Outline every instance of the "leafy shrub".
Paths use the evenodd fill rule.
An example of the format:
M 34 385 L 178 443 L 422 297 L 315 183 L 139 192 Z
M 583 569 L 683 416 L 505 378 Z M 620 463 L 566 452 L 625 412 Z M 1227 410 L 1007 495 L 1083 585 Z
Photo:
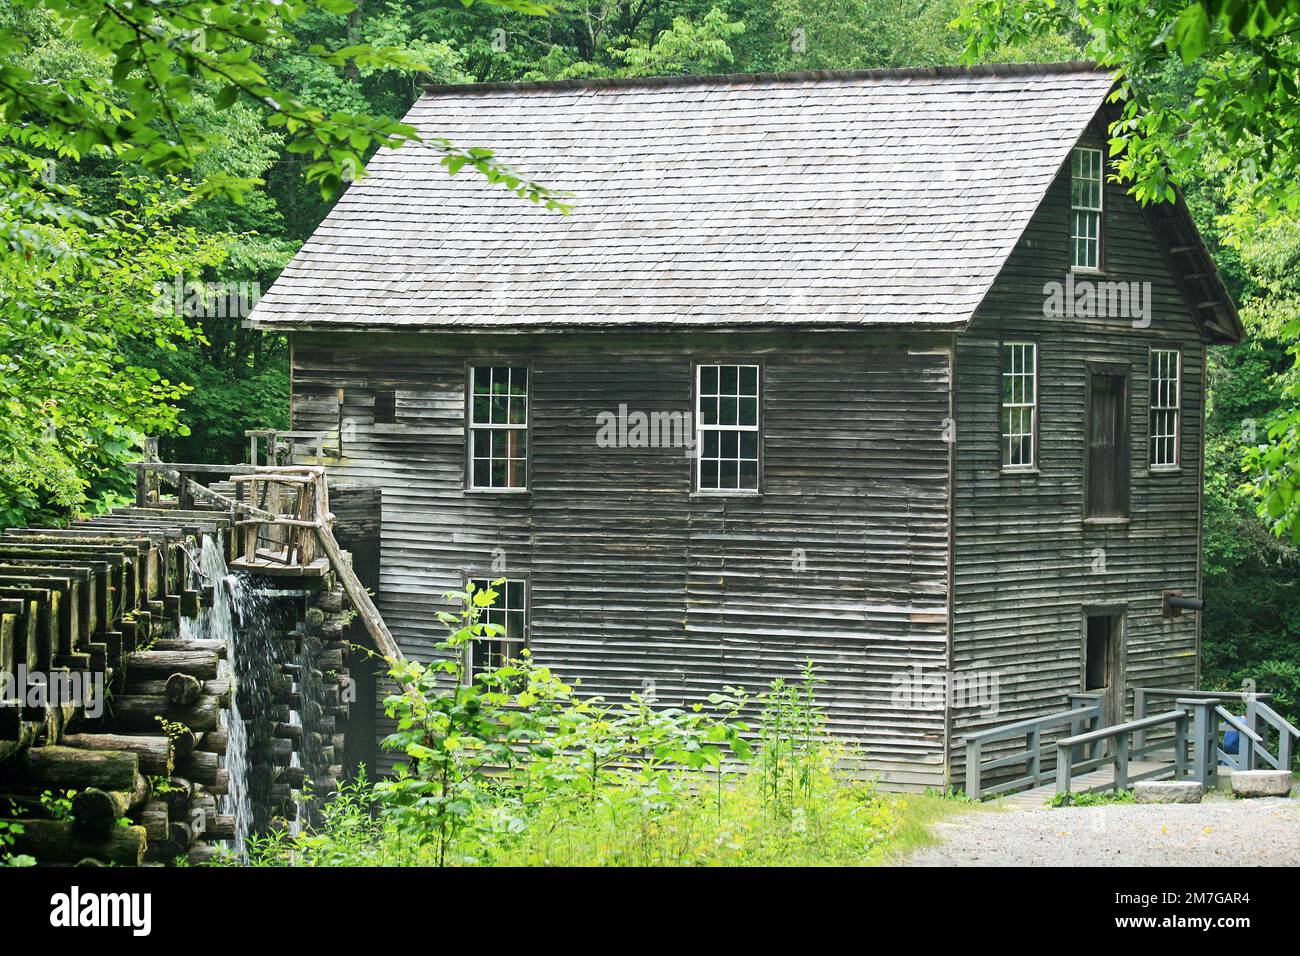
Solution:
M 548 670 L 524 658 L 466 677 L 466 662 L 471 641 L 499 636 L 501 628 L 479 620 L 497 593 L 471 587 L 449 595 L 461 608 L 441 615 L 449 633 L 433 663 L 399 662 L 390 671 L 402 690 L 385 700 L 398 728 L 384 742 L 407 758 L 394 776 L 370 785 L 363 777 L 347 785 L 323 810 L 324 824 L 308 834 L 275 833 L 249 841 L 249 861 L 254 865 L 620 865 L 861 864 L 889 845 L 900 827 L 906 802 L 880 795 L 872 784 L 842 772 L 850 756 L 831 743 L 815 693 L 818 681 L 810 664 L 794 684 L 779 680 L 754 701 L 736 687 L 689 707 L 662 706 L 646 694 L 616 704 L 580 696 Z M 741 716 L 752 709 L 759 713 L 756 732 Z

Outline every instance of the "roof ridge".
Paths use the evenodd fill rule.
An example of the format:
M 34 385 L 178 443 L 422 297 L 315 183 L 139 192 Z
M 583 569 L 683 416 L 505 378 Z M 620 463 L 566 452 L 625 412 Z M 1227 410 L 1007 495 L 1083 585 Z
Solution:
M 496 81 L 449 84 L 425 84 L 425 95 L 433 95 L 507 91 L 511 92 L 632 87 L 653 88 L 675 86 L 720 85 L 732 83 L 765 83 L 772 84 L 830 80 L 864 80 L 1086 73 L 1105 73 L 1107 69 L 1092 61 L 1081 60 L 1044 63 L 1007 63 L 964 66 L 942 65 L 935 66 L 852 70 L 816 70 L 785 72 L 712 74 L 692 74 L 640 77 L 600 77 L 522 81 Z

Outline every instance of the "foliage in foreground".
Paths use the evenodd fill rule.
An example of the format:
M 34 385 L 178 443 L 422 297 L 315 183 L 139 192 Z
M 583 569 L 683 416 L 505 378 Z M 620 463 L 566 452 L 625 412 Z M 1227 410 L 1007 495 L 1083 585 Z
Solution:
M 193 200 L 180 184 L 120 176 L 116 196 L 119 207 L 113 228 L 45 229 L 40 254 L 21 259 L 0 256 L 0 508 L 0 527 L 88 506 L 130 485 L 122 464 L 145 434 L 184 429 L 174 404 L 186 389 L 133 357 L 142 350 L 169 354 L 197 336 L 179 314 L 156 307 L 157 286 L 170 284 L 173 275 L 194 276 L 223 257 L 218 241 L 176 222 Z M 0 203 L 0 220 L 8 221 L 8 211 Z
M 449 629 L 443 656 L 430 665 L 403 661 L 391 673 L 404 689 L 385 702 L 399 729 L 384 744 L 403 753 L 407 763 L 393 778 L 370 784 L 363 778 L 347 785 L 323 811 L 325 824 L 316 832 L 291 836 L 281 833 L 252 841 L 249 858 L 256 865 L 685 865 L 863 864 L 888 850 L 904 828 L 907 801 L 880 795 L 873 786 L 842 771 L 852 757 L 831 745 L 815 695 L 816 677 L 809 666 L 798 683 L 778 680 L 752 703 L 739 688 L 712 696 L 708 707 L 663 707 L 644 696 L 616 705 L 578 696 L 547 670 L 526 659 L 465 676 L 470 642 L 498 637 L 502 628 L 479 620 L 497 594 L 472 588 L 453 594 L 463 609 L 443 617 Z M 753 708 L 760 714 L 753 728 L 741 716 Z

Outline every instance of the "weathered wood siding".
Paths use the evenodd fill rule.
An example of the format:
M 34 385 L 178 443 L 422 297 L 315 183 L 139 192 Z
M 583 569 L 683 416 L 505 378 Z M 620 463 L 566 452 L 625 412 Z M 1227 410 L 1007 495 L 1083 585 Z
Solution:
M 340 430 L 343 457 L 330 468 L 334 477 L 383 487 L 382 573 L 377 603 L 394 633 L 410 654 L 427 659 L 440 637 L 434 615 L 444 591 L 473 576 L 504 574 L 529 580 L 530 637 L 535 656 L 591 693 L 619 696 L 652 687 L 663 701 L 696 700 L 728 683 L 758 690 L 776 676 L 794 677 L 808 658 L 816 663 L 834 730 L 863 746 L 868 764 L 892 787 L 938 785 L 944 777 L 944 709 L 895 703 L 895 676 L 918 664 L 931 673 L 944 668 L 948 649 L 949 447 L 943 432 L 950 409 L 948 336 L 897 340 L 865 332 L 775 337 L 556 335 L 489 339 L 436 335 L 294 334 L 294 428 Z M 601 448 L 596 441 L 599 412 L 692 412 L 692 358 L 762 362 L 763 494 L 752 498 L 692 495 L 691 457 L 683 448 Z M 525 495 L 465 491 L 465 366 L 471 354 L 490 362 L 531 362 L 530 491 Z M 396 389 L 397 423 L 373 424 L 373 394 L 379 389 Z
M 1065 707 L 1067 694 L 1083 689 L 1081 622 L 1087 606 L 1112 606 L 1126 613 L 1126 686 L 1193 687 L 1198 679 L 1199 619 L 1194 612 L 1167 620 L 1161 617 L 1161 589 L 1199 593 L 1204 348 L 1198 329 L 1176 289 L 1141 211 L 1117 184 L 1105 186 L 1104 280 L 1152 283 L 1151 327 L 1135 328 L 1126 319 L 1048 318 L 1043 313 L 1045 283 L 1064 280 L 1069 267 L 1069 165 L 1049 193 L 968 331 L 959 336 L 955 369 L 957 434 L 955 470 L 954 668 L 961 674 L 984 668 L 999 677 L 1000 707 L 996 716 L 968 706 L 952 713 L 954 780 L 962 780 L 962 733 Z M 1124 365 L 1130 374 L 1131 517 L 1127 523 L 1090 523 L 1083 521 L 1087 365 L 1089 361 Z M 1003 337 L 1036 341 L 1039 347 L 1040 452 L 1038 473 L 1007 473 L 1000 470 L 1000 342 Z M 1183 365 L 1182 461 L 1178 472 L 1148 471 L 1148 351 L 1152 346 L 1181 349 Z

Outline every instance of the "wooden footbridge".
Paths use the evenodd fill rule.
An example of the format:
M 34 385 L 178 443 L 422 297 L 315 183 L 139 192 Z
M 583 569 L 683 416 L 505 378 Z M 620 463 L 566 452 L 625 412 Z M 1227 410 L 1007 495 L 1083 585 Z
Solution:
M 249 744 L 249 773 L 268 814 L 287 820 L 295 816 L 298 792 L 311 772 L 317 792 L 329 793 L 341 771 L 348 706 L 339 689 L 347 681 L 344 598 L 353 604 L 381 654 L 396 656 L 396 646 L 334 535 L 324 468 L 281 464 L 213 465 L 163 463 L 151 455 L 136 465 L 136 503 L 62 527 L 9 529 L 0 534 L 0 818 L 13 826 L 0 853 L 31 854 L 39 863 L 203 862 L 236 833 L 236 820 L 218 808 L 232 786 L 225 756 L 231 737 L 229 722 L 236 696 L 247 693 L 243 720 L 257 719 L 264 729 Z M 222 641 L 187 636 L 184 620 L 195 620 L 216 602 L 223 583 L 206 577 L 196 558 L 203 540 L 223 543 L 226 566 L 266 577 L 291 579 L 317 614 L 273 642 L 266 686 L 232 687 L 233 664 Z M 71 791 L 71 811 L 59 808 Z
M 1105 727 L 1100 694 L 1068 694 L 1068 706 L 1061 711 L 981 731 L 966 737 L 966 793 L 977 800 L 1002 795 L 1013 805 L 1040 806 L 1059 793 L 1067 802 L 1072 794 L 1125 790 L 1144 780 L 1190 780 L 1199 782 L 1208 790 L 1219 785 L 1220 770 L 1290 769 L 1300 731 L 1268 705 L 1272 695 L 1159 688 L 1134 688 L 1134 719 Z M 1237 746 L 1229 750 L 1223 744 L 1228 730 L 1237 732 Z

